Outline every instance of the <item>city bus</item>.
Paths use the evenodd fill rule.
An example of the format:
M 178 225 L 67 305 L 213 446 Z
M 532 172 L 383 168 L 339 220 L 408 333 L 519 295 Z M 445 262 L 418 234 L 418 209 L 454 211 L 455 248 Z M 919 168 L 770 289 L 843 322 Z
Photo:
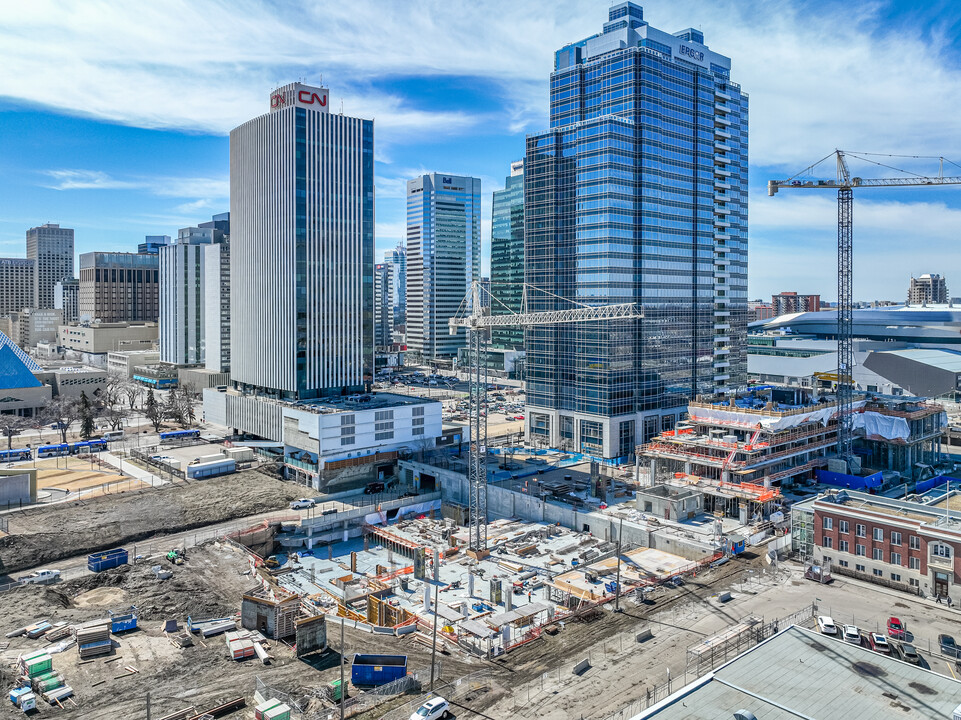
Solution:
M 4 450 L 0 451 L 0 462 L 8 462 L 32 460 L 32 451 L 28 448 L 24 449 L 18 449 Z

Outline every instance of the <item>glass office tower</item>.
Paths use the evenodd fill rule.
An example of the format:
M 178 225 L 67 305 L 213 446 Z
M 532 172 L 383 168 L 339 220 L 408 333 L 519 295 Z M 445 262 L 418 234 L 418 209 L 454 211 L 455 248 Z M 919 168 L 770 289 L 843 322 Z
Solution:
M 525 167 L 526 281 L 549 292 L 528 294 L 533 310 L 564 309 L 576 302 L 591 305 L 632 302 L 643 307 L 643 320 L 532 327 L 526 331 L 529 440 L 601 457 L 627 459 L 637 444 L 674 425 L 688 400 L 699 393 L 732 389 L 745 382 L 746 370 L 748 99 L 730 78 L 730 59 L 708 50 L 701 32 L 691 29 L 671 34 L 649 27 L 639 6 L 629 2 L 612 6 L 603 32 L 558 50 L 551 79 L 551 130 L 528 136 Z
M 508 308 L 514 312 L 520 312 L 523 294 L 524 269 L 524 165 L 522 160 L 511 163 L 511 175 L 505 179 L 505 189 L 493 192 L 491 246 L 491 269 L 490 282 L 491 292 L 498 301 L 492 302 L 491 311 L 494 315 L 505 314 Z M 509 350 L 524 350 L 524 331 L 522 326 L 492 329 L 491 340 L 492 347 Z

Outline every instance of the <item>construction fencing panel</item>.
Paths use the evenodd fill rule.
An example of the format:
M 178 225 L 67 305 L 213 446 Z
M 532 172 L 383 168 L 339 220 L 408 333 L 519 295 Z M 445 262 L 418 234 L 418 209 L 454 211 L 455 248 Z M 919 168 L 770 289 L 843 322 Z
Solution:
M 452 703 L 468 699 L 475 693 L 490 691 L 494 688 L 490 670 L 482 670 L 450 682 L 435 682 L 434 691 L 423 694 L 405 704 L 395 708 L 381 716 L 381 720 L 409 720 L 410 716 L 428 699 L 434 696 L 440 696 Z M 456 707 L 452 710 L 454 715 L 460 715 Z

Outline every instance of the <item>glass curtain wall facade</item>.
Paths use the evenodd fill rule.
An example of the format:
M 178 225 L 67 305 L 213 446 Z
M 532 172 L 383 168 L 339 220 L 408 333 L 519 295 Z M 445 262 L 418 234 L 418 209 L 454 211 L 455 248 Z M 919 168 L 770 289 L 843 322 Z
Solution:
M 473 281 L 480 280 L 480 244 L 481 181 L 477 178 L 431 173 L 408 181 L 407 187 L 407 347 L 412 355 L 426 360 L 455 358 L 459 348 L 466 346 L 466 333 L 462 328 L 454 336 L 449 333 L 448 319 L 455 316 Z
M 612 7 L 603 32 L 557 51 L 551 81 L 551 130 L 528 136 L 525 168 L 526 282 L 565 299 L 534 291 L 528 297 L 532 310 L 564 309 L 573 302 L 594 305 L 633 302 L 643 307 L 643 320 L 531 327 L 526 330 L 529 439 L 604 458 L 627 458 L 638 444 L 673 426 L 688 400 L 700 393 L 736 388 L 746 382 L 748 99 L 730 78 L 730 59 L 709 51 L 700 32 L 690 29 L 672 35 L 647 26 L 639 5 L 624 3 Z
M 508 309 L 514 312 L 520 312 L 523 298 L 524 268 L 524 181 L 523 160 L 511 164 L 511 175 L 505 179 L 505 189 L 493 192 L 491 247 L 491 270 L 490 283 L 491 291 L 496 300 L 492 302 L 491 311 L 494 315 L 505 314 Z M 491 347 L 509 350 L 524 350 L 524 329 L 519 327 L 493 329 L 491 333 Z

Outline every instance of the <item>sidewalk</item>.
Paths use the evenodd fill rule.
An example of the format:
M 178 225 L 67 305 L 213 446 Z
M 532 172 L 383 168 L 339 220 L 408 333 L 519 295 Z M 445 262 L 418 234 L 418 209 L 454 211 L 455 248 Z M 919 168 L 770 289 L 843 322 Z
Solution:
M 122 473 L 130 476 L 140 481 L 153 487 L 161 486 L 169 483 L 168 482 L 124 459 L 106 451 L 99 456 L 106 463 L 117 469 Z

